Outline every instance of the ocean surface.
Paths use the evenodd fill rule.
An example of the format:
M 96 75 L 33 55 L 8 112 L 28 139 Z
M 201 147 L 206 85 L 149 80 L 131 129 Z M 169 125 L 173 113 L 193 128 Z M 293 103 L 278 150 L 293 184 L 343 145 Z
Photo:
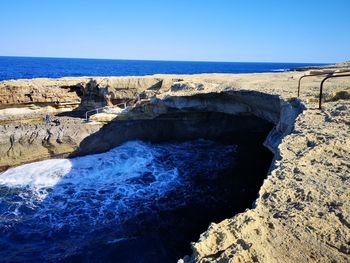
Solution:
M 190 239 L 185 243 L 186 236 L 199 226 L 206 216 L 200 213 L 200 209 L 216 215 L 219 208 L 230 207 L 231 198 L 226 193 L 232 183 L 223 172 L 231 170 L 235 165 L 235 159 L 238 149 L 237 145 L 224 144 L 206 140 L 195 140 L 177 143 L 152 144 L 139 141 L 128 142 L 105 153 L 69 159 L 55 159 L 32 163 L 9 169 L 0 175 L 0 262 L 170 262 L 174 262 L 177 257 L 181 256 L 179 246 L 189 245 Z M 182 211 L 187 209 L 193 211 L 184 215 Z M 221 195 L 214 195 L 219 190 Z
M 54 159 L 31 163 L 12 168 L 0 174 L 0 263 L 73 262 L 143 262 L 147 263 L 160 262 L 173 262 L 191 252 L 189 242 L 198 240 L 200 234 L 206 230 L 210 222 L 219 222 L 251 206 L 266 175 L 272 157 L 268 150 L 255 144 L 246 144 L 198 139 L 189 141 L 160 143 L 154 144 L 141 141 L 130 141 L 107 152 L 69 159 Z
M 246 73 L 277 72 L 284 71 L 292 68 L 322 65 L 324 64 L 302 63 L 266 63 L 244 62 L 197 62 L 175 61 L 155 61 L 133 60 L 86 59 L 62 58 L 43 58 L 21 57 L 0 57 L 0 80 L 19 79 L 28 79 L 41 77 L 52 78 L 86 76 L 139 76 L 157 74 L 186 74 L 209 73 Z

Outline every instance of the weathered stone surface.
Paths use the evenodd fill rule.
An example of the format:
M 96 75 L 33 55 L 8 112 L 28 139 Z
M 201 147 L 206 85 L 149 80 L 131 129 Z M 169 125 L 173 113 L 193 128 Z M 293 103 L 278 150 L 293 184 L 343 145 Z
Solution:
M 58 127 L 55 123 L 49 124 L 44 124 L 43 122 L 35 124 L 16 124 L 0 125 L 0 171 L 12 166 L 44 159 L 60 156 L 67 156 L 78 148 L 81 141 L 88 136 L 99 130 L 103 126 L 99 123 L 93 124 L 85 124 L 82 120 L 70 118 L 60 118 L 61 123 Z
M 206 233 L 202 235 L 197 243 L 193 243 L 193 249 L 194 253 L 190 261 L 211 262 L 322 262 L 348 262 L 350 257 L 349 243 L 350 233 L 349 217 L 350 207 L 349 177 L 350 171 L 350 161 L 349 114 L 350 102 L 342 101 L 332 104 L 327 104 L 324 111 L 312 110 L 306 111 L 299 116 L 292 134 L 286 136 L 279 146 L 279 157 L 275 164 L 275 168 L 267 178 L 261 189 L 254 208 L 218 224 L 212 224 Z
M 75 110 L 85 111 L 96 108 L 119 103 L 136 101 L 140 93 L 145 92 L 153 92 L 153 95 L 160 91 L 164 91 L 170 89 L 172 78 L 159 78 L 148 76 L 144 77 L 87 77 L 71 78 L 49 79 L 42 78 L 29 80 L 18 80 L 4 81 L 0 82 L 0 121 L 14 120 L 31 118 L 48 113 L 56 113 Z

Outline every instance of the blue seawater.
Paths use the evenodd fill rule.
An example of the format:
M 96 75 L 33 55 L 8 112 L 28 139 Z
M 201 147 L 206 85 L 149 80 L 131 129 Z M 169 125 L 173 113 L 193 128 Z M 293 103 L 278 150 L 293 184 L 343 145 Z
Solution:
M 27 79 L 43 77 L 50 78 L 88 76 L 139 76 L 157 74 L 188 74 L 211 73 L 250 73 L 273 72 L 284 71 L 293 68 L 308 66 L 315 66 L 323 64 L 301 63 L 266 63 L 244 62 L 200 62 L 178 61 L 156 61 L 134 60 L 91 59 L 61 58 L 45 58 L 23 57 L 0 57 L 0 80 L 19 79 Z
M 12 168 L 0 174 L 0 262 L 6 263 L 23 262 L 33 263 L 42 262 L 175 262 L 181 255 L 180 244 L 190 244 L 187 235 L 207 216 L 200 214 L 203 210 L 210 214 L 218 214 L 217 207 L 222 206 L 229 211 L 233 198 L 224 193 L 232 189 L 226 186 L 234 184 L 224 172 L 231 171 L 236 164 L 235 160 L 238 153 L 238 146 L 205 140 L 196 140 L 178 143 L 152 144 L 139 141 L 130 141 L 105 153 L 91 155 L 69 159 L 54 159 L 31 163 Z

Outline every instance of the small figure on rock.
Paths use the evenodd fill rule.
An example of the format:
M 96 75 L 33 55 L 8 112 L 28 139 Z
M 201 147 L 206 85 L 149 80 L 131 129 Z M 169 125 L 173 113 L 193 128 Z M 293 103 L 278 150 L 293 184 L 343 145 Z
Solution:
M 46 124 L 50 124 L 51 123 L 51 119 L 49 115 L 47 114 L 45 117 L 45 122 Z

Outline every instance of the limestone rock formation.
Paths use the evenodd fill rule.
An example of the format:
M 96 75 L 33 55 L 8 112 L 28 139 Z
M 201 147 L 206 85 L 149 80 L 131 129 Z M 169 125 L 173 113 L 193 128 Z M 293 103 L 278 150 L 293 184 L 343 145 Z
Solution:
M 38 160 L 46 159 L 61 156 L 67 156 L 78 148 L 81 141 L 86 137 L 98 131 L 103 126 L 99 123 L 86 125 L 85 123 L 80 120 L 69 118 L 60 118 L 61 123 L 58 127 L 55 123 L 48 124 L 44 124 L 44 122 L 33 124 L 9 124 L 0 126 L 0 171 L 9 167 Z
M 56 113 L 75 110 L 83 112 L 92 109 L 109 105 L 117 104 L 121 102 L 134 102 L 138 100 L 139 95 L 143 92 L 151 92 L 155 93 L 170 89 L 172 79 L 151 77 L 109 77 L 105 78 L 101 77 L 80 77 L 78 78 L 43 79 L 2 81 L 0 84 L 0 121 L 12 120 L 23 120 L 48 113 Z
M 260 190 L 259 195 L 254 208 L 217 224 L 212 224 L 206 233 L 202 234 L 198 242 L 192 244 L 194 253 L 191 258 L 186 258 L 186 261 L 198 262 L 348 262 L 350 258 L 350 247 L 348 242 L 350 237 L 350 227 L 349 222 L 350 214 L 349 169 L 350 165 L 349 114 L 350 104 L 347 100 L 332 104 L 328 104 L 324 112 L 313 110 L 305 111 L 297 119 L 294 131 L 284 139 L 278 148 L 278 156 L 274 169 L 268 176 Z

